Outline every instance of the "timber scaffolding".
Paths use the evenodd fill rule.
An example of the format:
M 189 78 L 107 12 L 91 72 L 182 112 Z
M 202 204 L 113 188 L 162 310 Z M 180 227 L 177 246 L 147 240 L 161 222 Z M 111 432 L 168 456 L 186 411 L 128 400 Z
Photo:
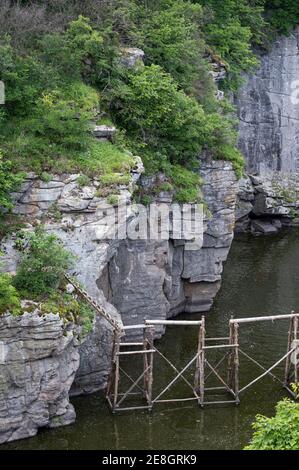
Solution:
M 277 381 L 295 398 L 295 394 L 291 388 L 291 383 L 298 383 L 298 364 L 297 357 L 299 353 L 298 327 L 299 321 L 299 314 L 293 313 L 292 314 L 238 319 L 231 319 L 229 323 L 229 337 L 206 337 L 205 322 L 205 316 L 199 321 L 146 320 L 144 324 L 123 327 L 123 332 L 115 331 L 114 336 L 111 370 L 109 377 L 106 397 L 112 412 L 127 411 L 140 409 L 152 411 L 154 404 L 192 401 L 196 401 L 202 407 L 208 405 L 239 404 L 241 394 L 268 375 Z M 265 367 L 240 348 L 239 339 L 239 330 L 241 325 L 259 322 L 273 322 L 283 320 L 289 320 L 290 324 L 287 343 L 287 352 L 269 368 Z M 198 337 L 196 353 L 180 371 L 154 344 L 155 329 L 157 326 L 198 327 Z M 153 397 L 154 361 L 154 355 L 160 356 L 177 375 L 157 394 Z M 240 365 L 239 356 L 242 355 L 261 369 L 263 373 L 250 382 L 240 388 L 239 373 Z M 137 379 L 133 379 L 121 365 L 122 358 L 130 356 L 134 357 L 143 356 L 143 369 Z M 164 394 L 181 378 L 192 392 L 191 396 L 181 398 L 163 399 Z M 123 342 L 127 331 L 136 330 L 143 331 L 143 342 Z M 228 393 L 228 399 L 212 401 L 206 399 L 207 392 L 215 391 L 223 391 Z M 139 406 L 123 406 L 125 400 L 139 394 L 145 403 Z M 212 365 L 208 357 L 209 353 L 214 350 L 226 351 L 217 364 Z M 281 379 L 273 374 L 273 370 L 285 361 L 284 379 Z M 120 389 L 121 377 L 122 373 L 131 382 L 128 389 L 121 394 Z M 222 384 L 216 387 L 206 387 L 206 380 L 212 375 Z M 227 376 L 225 380 L 217 369 L 226 361 L 227 369 Z M 193 366 L 194 371 L 193 380 L 187 379 L 184 374 Z
M 79 295 L 87 301 L 113 328 L 113 344 L 110 374 L 108 379 L 106 397 L 110 408 L 113 413 L 121 411 L 142 410 L 152 410 L 154 405 L 160 403 L 166 403 L 196 401 L 201 408 L 207 405 L 240 404 L 240 395 L 268 375 L 278 382 L 296 399 L 296 396 L 291 387 L 291 383 L 298 383 L 299 345 L 298 331 L 299 319 L 299 314 L 293 312 L 288 315 L 280 315 L 233 319 L 229 320 L 229 337 L 206 337 L 205 316 L 198 321 L 178 320 L 145 320 L 144 324 L 124 326 L 115 319 L 91 298 L 86 292 L 66 274 L 66 279 L 74 286 Z M 243 350 L 240 346 L 240 327 L 246 324 L 253 324 L 259 322 L 274 322 L 288 320 L 290 324 L 288 333 L 286 353 L 270 367 L 266 367 Z M 198 331 L 196 353 L 183 368 L 179 369 L 155 346 L 154 341 L 156 329 L 167 326 L 186 327 L 197 327 Z M 160 391 L 154 396 L 153 392 L 154 374 L 154 356 L 159 356 L 177 375 Z M 240 388 L 240 356 L 245 357 L 264 372 Z M 123 368 L 121 361 L 125 358 L 136 358 L 141 356 L 143 365 L 140 375 L 135 379 Z M 181 378 L 191 391 L 190 396 L 167 399 L 162 398 Z M 226 391 L 229 399 L 212 401 L 206 399 L 207 392 Z M 143 333 L 143 340 L 134 342 L 125 341 L 127 333 L 134 331 Z M 215 350 L 224 351 L 223 356 L 216 364 L 212 364 L 208 357 L 210 352 Z M 139 405 L 123 406 L 126 399 L 133 397 L 141 397 L 143 403 Z M 212 374 L 221 385 L 216 387 L 206 387 L 206 381 Z M 273 370 L 285 362 L 283 380 L 274 374 Z M 130 382 L 129 388 L 123 392 L 120 389 L 122 375 Z M 226 363 L 226 379 L 221 374 L 218 368 Z M 193 367 L 193 379 L 191 380 L 183 375 Z

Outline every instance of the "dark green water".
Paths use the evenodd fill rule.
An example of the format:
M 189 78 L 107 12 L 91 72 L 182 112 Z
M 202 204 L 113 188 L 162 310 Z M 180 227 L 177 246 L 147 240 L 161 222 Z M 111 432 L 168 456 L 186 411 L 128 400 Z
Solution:
M 152 414 L 139 411 L 112 416 L 108 410 L 102 393 L 73 400 L 77 413 L 76 425 L 55 430 L 41 431 L 36 438 L 1 447 L 11 449 L 131 449 L 241 449 L 249 441 L 251 434 L 251 423 L 257 413 L 272 415 L 277 401 L 286 395 L 279 384 L 270 379 L 265 379 L 241 395 L 241 406 L 229 405 L 201 409 L 193 402 L 179 404 L 157 405 Z M 293 231 L 268 238 L 239 237 L 234 243 L 224 271 L 223 283 L 212 310 L 206 317 L 208 336 L 226 336 L 228 332 L 228 321 L 231 316 L 239 317 L 281 314 L 286 314 L 299 308 L 299 232 Z M 288 325 L 286 321 L 274 323 L 269 322 L 241 327 L 240 341 L 242 349 L 267 366 L 275 362 L 286 352 L 286 336 Z M 178 329 L 169 328 L 166 335 L 157 345 L 177 365 L 183 367 L 193 356 L 198 332 L 190 326 Z M 155 364 L 155 383 L 156 391 L 161 390 L 174 373 L 158 359 Z M 262 372 L 246 360 L 242 359 L 240 377 L 241 387 Z M 184 384 L 179 383 L 172 392 L 179 396 L 183 396 L 186 391 Z M 127 365 L 135 376 L 140 375 L 136 364 Z M 214 363 L 222 356 L 217 354 L 208 358 Z M 283 368 L 278 368 L 275 373 L 282 376 Z M 229 397 L 222 394 L 220 399 Z M 217 397 L 208 396 L 209 400 Z

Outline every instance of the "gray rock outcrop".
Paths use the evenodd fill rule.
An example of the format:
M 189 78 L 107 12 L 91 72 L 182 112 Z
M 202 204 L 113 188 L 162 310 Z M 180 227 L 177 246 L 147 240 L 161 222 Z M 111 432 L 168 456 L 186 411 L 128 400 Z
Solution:
M 259 176 L 250 175 L 240 181 L 237 201 L 236 220 L 236 232 L 252 231 L 254 234 L 259 233 L 268 234 L 275 233 L 281 228 L 285 226 L 297 226 L 299 219 L 299 173 L 293 173 L 271 172 L 267 175 Z
M 205 222 L 205 230 L 202 248 L 190 251 L 186 249 L 186 240 L 170 239 L 162 242 L 146 240 L 133 241 L 127 238 L 117 238 L 116 231 L 122 231 L 122 226 L 116 228 L 109 214 L 111 207 L 104 198 L 97 197 L 97 181 L 90 181 L 89 185 L 82 188 L 78 182 L 79 175 L 55 176 L 46 183 L 31 174 L 15 197 L 15 213 L 25 215 L 29 231 L 40 219 L 48 231 L 56 234 L 67 248 L 76 256 L 76 267 L 74 273 L 90 295 L 100 304 L 104 304 L 111 315 L 127 324 L 143 322 L 144 318 L 170 318 L 182 312 L 208 311 L 219 288 L 223 264 L 228 254 L 233 236 L 235 201 L 237 188 L 235 175 L 230 163 L 218 161 L 202 164 L 201 173 L 205 181 L 203 191 L 209 214 Z M 110 364 L 112 330 L 104 319 L 97 317 L 93 332 L 79 349 L 81 359 L 71 393 L 75 395 L 92 392 L 104 388 Z M 6 270 L 12 272 L 16 271 L 19 255 L 12 236 L 2 246 Z M 134 207 L 130 202 L 131 186 L 120 189 L 120 206 L 126 209 L 123 225 L 135 219 Z M 137 165 L 136 174 L 132 172 L 132 185 L 136 182 L 142 171 L 141 165 Z
M 34 436 L 40 427 L 57 427 L 73 423 L 76 417 L 74 409 L 69 400 L 69 392 L 74 380 L 79 363 L 78 341 L 73 327 L 66 328 L 58 315 L 50 314 L 42 317 L 37 309 L 32 313 L 27 313 L 19 317 L 14 317 L 8 314 L 0 316 L 0 443 L 2 443 Z

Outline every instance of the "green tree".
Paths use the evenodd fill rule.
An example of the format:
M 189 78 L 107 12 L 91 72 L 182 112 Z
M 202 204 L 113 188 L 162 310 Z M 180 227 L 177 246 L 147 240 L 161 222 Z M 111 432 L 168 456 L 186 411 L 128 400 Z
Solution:
M 252 45 L 260 44 L 264 38 L 265 24 L 263 16 L 264 7 L 263 9 L 264 0 L 258 0 L 254 1 L 246 0 L 223 0 L 220 7 L 218 0 L 198 0 L 205 8 L 205 22 L 204 31 L 206 42 L 226 61 L 229 71 L 229 86 L 235 90 L 240 83 L 240 72 L 252 71 L 258 64 L 258 60 L 252 49 Z
M 276 408 L 276 414 L 274 417 L 270 418 L 264 416 L 258 415 L 253 425 L 254 433 L 250 445 L 245 448 L 247 450 L 299 450 L 299 404 L 287 399 L 280 402 L 279 402 Z
M 128 135 L 133 141 L 147 149 L 154 151 L 158 155 L 166 155 L 173 162 L 182 162 L 194 158 L 200 151 L 204 142 L 206 117 L 202 107 L 193 99 L 180 90 L 172 77 L 157 65 L 143 67 L 139 70 L 128 73 L 126 83 L 122 84 L 112 92 L 111 112 L 119 127 L 126 130 Z
M 291 29 L 298 23 L 299 13 L 299 4 L 297 0 L 265 0 L 266 16 L 270 24 L 272 29 L 275 33 L 284 34 L 289 34 Z

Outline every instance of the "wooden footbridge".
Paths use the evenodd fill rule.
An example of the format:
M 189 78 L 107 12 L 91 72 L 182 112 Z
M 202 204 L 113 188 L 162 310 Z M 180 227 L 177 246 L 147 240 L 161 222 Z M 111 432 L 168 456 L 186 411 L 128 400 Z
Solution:
M 107 387 L 106 397 L 112 412 L 136 410 L 152 410 L 155 405 L 161 403 L 196 401 L 199 406 L 226 404 L 240 404 L 240 395 L 267 376 L 277 381 L 295 398 L 291 383 L 298 383 L 299 345 L 298 329 L 299 321 L 299 314 L 293 312 L 287 315 L 264 316 L 260 317 L 231 319 L 228 326 L 229 333 L 227 337 L 207 337 L 204 316 L 199 321 L 177 320 L 147 320 L 142 324 L 124 326 L 113 318 L 100 306 L 76 283 L 67 275 L 67 280 L 74 286 L 79 294 L 112 326 L 114 334 L 110 372 Z M 240 343 L 240 328 L 259 322 L 280 322 L 289 320 L 289 329 L 286 341 L 286 353 L 270 367 L 266 367 L 247 353 Z M 157 328 L 161 329 L 168 326 L 197 328 L 198 333 L 196 350 L 193 356 L 184 367 L 179 370 L 170 359 L 163 354 L 154 343 Z M 157 355 L 172 369 L 175 374 L 174 378 L 160 391 L 153 393 L 154 373 L 154 360 Z M 244 356 L 262 371 L 255 379 L 244 385 L 240 386 L 240 356 Z M 163 397 L 179 380 L 183 381 L 190 391 L 188 396 L 168 399 Z M 137 366 L 137 357 L 142 358 L 142 367 L 136 380 L 125 369 L 122 362 L 127 358 L 131 358 Z M 225 392 L 227 399 L 212 401 L 207 399 L 208 393 L 215 391 Z M 210 353 L 216 350 L 223 352 L 221 359 L 214 365 L 210 359 Z M 212 375 L 219 382 L 219 386 L 207 387 L 207 379 Z M 127 406 L 125 401 L 133 397 L 140 397 L 140 404 Z M 272 372 L 284 363 L 284 376 L 280 378 Z M 122 377 L 129 381 L 129 388 L 121 391 Z M 129 338 L 133 336 L 132 332 L 141 337 L 143 341 L 130 342 Z M 225 378 L 219 370 L 220 366 L 225 366 Z M 192 380 L 186 377 L 186 372 L 192 370 Z

